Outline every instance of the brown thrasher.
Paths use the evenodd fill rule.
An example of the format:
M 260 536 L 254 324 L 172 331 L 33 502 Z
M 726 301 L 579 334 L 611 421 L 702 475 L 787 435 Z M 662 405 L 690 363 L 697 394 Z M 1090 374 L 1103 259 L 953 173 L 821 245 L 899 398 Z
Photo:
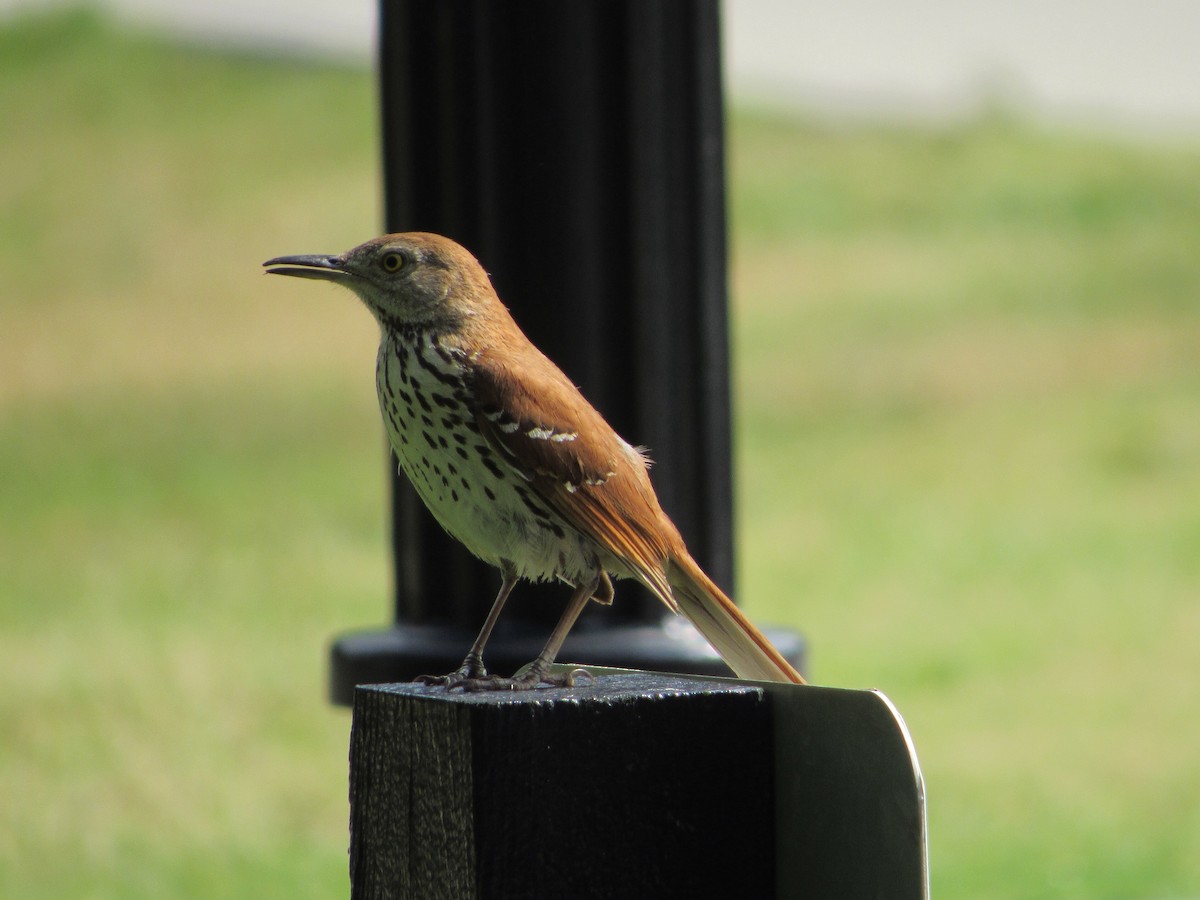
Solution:
M 552 677 L 549 670 L 566 635 L 589 599 L 608 605 L 614 597 L 610 576 L 640 580 L 670 609 L 689 618 L 740 678 L 803 683 L 800 675 L 707 576 L 689 554 L 679 533 L 660 507 L 647 474 L 648 458 L 618 436 L 567 377 L 527 339 L 497 296 L 485 271 L 470 253 L 448 238 L 429 233 L 386 234 L 338 256 L 308 255 L 278 257 L 264 263 L 269 273 L 332 281 L 354 290 L 378 321 L 382 331 L 375 375 L 383 420 L 400 466 L 438 522 L 477 557 L 501 570 L 503 581 L 498 595 L 460 670 L 425 681 L 473 689 L 527 689 L 542 683 L 571 684 L 571 675 Z M 538 658 L 514 678 L 489 677 L 482 659 L 485 644 L 511 590 L 519 579 L 559 579 L 575 588 L 567 607 Z

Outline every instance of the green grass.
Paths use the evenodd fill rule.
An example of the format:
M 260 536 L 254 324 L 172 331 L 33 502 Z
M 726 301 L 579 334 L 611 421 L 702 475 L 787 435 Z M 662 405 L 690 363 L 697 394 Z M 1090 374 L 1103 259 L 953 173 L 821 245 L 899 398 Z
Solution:
M 734 199 L 743 589 L 752 606 L 803 625 L 814 639 L 814 667 L 821 682 L 883 687 L 907 715 L 929 780 L 933 883 L 946 896 L 1165 896 L 1200 892 L 1200 729 L 1194 713 L 1200 623 L 1200 159 L 1196 149 L 1154 149 L 1038 132 L 999 120 L 936 134 L 896 129 L 839 130 L 746 114 L 734 119 Z
M 1200 894 L 1200 724 L 1195 709 L 1200 611 L 1200 151 L 1042 132 L 1000 118 L 942 130 L 833 125 L 740 111 L 730 121 L 741 597 L 757 618 L 794 624 L 811 638 L 816 681 L 887 690 L 911 725 L 929 784 L 934 892 L 943 897 L 1156 897 Z M 331 635 L 387 616 L 381 440 L 371 391 L 374 327 L 358 306 L 335 291 L 296 291 L 258 276 L 258 261 L 281 252 L 346 248 L 378 230 L 373 90 L 369 73 L 202 52 L 115 31 L 87 15 L 13 20 L 0 29 L 0 675 L 0 895 L 24 897 L 317 897 L 346 893 L 346 714 L 324 704 L 325 646 Z

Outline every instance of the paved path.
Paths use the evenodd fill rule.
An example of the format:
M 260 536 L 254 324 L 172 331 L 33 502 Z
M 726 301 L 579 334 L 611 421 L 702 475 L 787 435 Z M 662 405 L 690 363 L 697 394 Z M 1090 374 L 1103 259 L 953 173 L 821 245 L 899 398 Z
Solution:
M 887 115 L 944 118 L 969 113 L 981 104 L 999 102 L 1040 119 L 1077 121 L 1101 127 L 1200 134 L 1200 0 L 888 0 L 725 0 L 727 79 L 733 94 L 781 101 L 840 115 Z M 101 0 L 102 4 L 128 20 L 165 26 L 201 39 L 258 47 L 267 46 L 368 61 L 374 38 L 375 0 L 131 0 Z M 0 0 L 0 14 L 19 6 L 46 6 L 54 0 Z

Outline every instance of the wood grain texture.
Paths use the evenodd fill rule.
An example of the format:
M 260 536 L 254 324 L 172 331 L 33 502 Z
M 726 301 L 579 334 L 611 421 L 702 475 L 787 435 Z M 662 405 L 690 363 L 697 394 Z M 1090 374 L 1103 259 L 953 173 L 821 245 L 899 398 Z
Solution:
M 451 693 L 414 684 L 361 687 L 357 692 L 351 755 L 351 869 L 354 897 L 570 897 L 771 896 L 775 876 L 772 724 L 760 686 L 646 675 L 603 676 L 576 689 L 549 689 L 515 695 Z
M 361 690 L 356 694 L 350 749 L 350 779 L 351 827 L 350 870 L 353 896 L 368 898 L 456 898 L 474 896 L 471 747 L 468 718 L 463 710 L 448 704 L 425 704 L 419 709 L 411 704 L 393 702 L 387 693 Z

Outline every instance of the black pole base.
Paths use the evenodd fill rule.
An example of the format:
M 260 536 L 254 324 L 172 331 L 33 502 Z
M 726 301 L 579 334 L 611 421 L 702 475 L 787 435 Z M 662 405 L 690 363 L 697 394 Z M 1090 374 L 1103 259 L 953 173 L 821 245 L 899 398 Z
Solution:
M 439 624 L 401 624 L 388 628 L 343 634 L 330 647 L 330 700 L 337 705 L 352 706 L 356 685 L 407 682 L 422 674 L 442 675 L 459 667 L 476 634 L 457 627 Z M 680 619 L 668 616 L 658 624 L 623 624 L 589 628 L 580 627 L 569 635 L 559 655 L 559 661 L 681 674 L 728 676 L 731 671 L 695 630 Z M 485 653 L 486 665 L 494 673 L 508 676 L 534 659 L 543 647 L 549 632 L 545 625 L 535 623 L 499 622 Z M 763 631 L 789 662 L 806 675 L 807 649 L 803 636 L 791 630 L 768 628 Z

